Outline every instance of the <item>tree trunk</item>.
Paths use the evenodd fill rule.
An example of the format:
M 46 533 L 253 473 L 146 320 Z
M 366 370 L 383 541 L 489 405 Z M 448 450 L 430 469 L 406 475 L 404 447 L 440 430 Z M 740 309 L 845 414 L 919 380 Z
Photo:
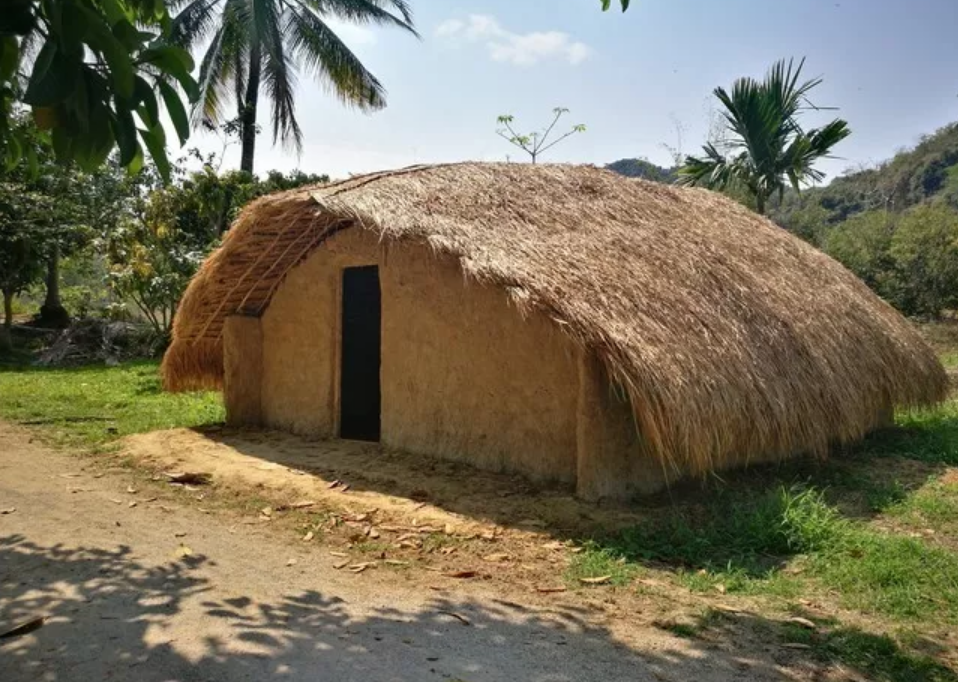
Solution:
M 42 325 L 55 328 L 63 328 L 70 325 L 70 316 L 62 304 L 60 293 L 60 255 L 59 246 L 55 244 L 47 260 L 46 291 L 45 301 L 40 309 L 40 321 Z
M 756 194 L 756 212 L 761 215 L 765 216 L 766 206 L 766 200 L 765 196 L 760 193 Z
M 0 329 L 0 352 L 7 352 L 12 350 L 12 326 L 13 310 L 12 306 L 13 296 L 13 291 L 4 289 L 2 293 L 3 297 L 4 318 L 2 326 Z
M 261 54 L 259 45 L 254 45 L 251 51 L 247 87 L 245 98 L 240 114 L 241 118 L 241 137 L 242 141 L 241 170 L 253 174 L 256 136 L 257 107 L 261 76 Z

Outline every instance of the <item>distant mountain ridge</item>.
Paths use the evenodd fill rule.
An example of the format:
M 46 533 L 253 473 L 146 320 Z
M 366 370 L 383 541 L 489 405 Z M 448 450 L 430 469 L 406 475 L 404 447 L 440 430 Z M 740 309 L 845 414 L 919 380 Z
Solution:
M 866 168 L 835 178 L 826 186 L 806 190 L 799 194 L 788 191 L 783 200 L 770 207 L 769 216 L 788 229 L 809 239 L 809 230 L 817 223 L 826 229 L 861 213 L 874 210 L 887 210 L 896 214 L 926 202 L 943 201 L 958 209 L 958 123 L 952 123 L 930 135 L 924 136 L 914 148 L 899 152 L 892 158 L 873 168 Z
M 606 165 L 605 168 L 627 177 L 640 178 L 667 184 L 676 182 L 678 167 L 666 168 L 657 165 L 645 159 L 637 158 L 625 158 Z

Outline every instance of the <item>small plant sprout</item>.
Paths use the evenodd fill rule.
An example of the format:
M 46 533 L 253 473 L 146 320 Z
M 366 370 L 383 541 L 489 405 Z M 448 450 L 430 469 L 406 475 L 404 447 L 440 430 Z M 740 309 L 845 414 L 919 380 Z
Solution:
M 585 132 L 587 127 L 582 124 L 575 125 L 566 133 L 556 138 L 550 139 L 559 121 L 570 110 L 560 107 L 553 109 L 554 117 L 549 125 L 541 132 L 533 132 L 529 134 L 519 134 L 513 127 L 514 117 L 508 114 L 499 116 L 497 122 L 501 127 L 495 132 L 501 137 L 530 156 L 531 163 L 535 164 L 540 156 L 574 134 Z

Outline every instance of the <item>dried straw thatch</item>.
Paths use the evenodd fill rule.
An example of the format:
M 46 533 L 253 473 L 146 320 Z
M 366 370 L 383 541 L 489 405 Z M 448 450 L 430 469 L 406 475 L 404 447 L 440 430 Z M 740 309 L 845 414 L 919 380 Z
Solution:
M 222 332 L 227 315 L 261 315 L 284 276 L 335 231 L 354 226 L 376 233 L 383 241 L 410 240 L 457 259 L 466 276 L 504 288 L 521 311 L 538 310 L 551 318 L 577 343 L 593 353 L 628 393 L 643 439 L 664 462 L 690 474 L 717 468 L 735 456 L 826 452 L 831 443 L 855 440 L 878 424 L 891 407 L 933 404 L 946 394 L 947 378 L 934 354 L 908 322 L 838 263 L 762 218 L 718 194 L 627 179 L 593 167 L 470 163 L 405 169 L 262 198 L 245 209 L 223 243 L 192 281 L 177 314 L 173 343 L 162 365 L 165 383 L 172 390 L 220 386 L 222 371 Z

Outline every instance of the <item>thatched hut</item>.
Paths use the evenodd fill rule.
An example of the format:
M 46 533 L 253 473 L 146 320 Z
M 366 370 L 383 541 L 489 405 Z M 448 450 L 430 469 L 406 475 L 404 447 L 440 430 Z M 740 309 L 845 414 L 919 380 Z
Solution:
M 591 167 L 468 163 L 412 168 L 271 195 L 249 205 L 194 279 L 181 303 L 162 373 L 168 389 L 223 388 L 230 422 L 279 428 L 312 436 L 379 440 L 388 447 L 574 484 L 583 497 L 623 496 L 656 489 L 676 477 L 805 453 L 824 455 L 832 445 L 856 440 L 887 421 L 895 406 L 929 405 L 943 398 L 948 380 L 936 357 L 908 322 L 835 261 L 720 194 L 629 179 Z

